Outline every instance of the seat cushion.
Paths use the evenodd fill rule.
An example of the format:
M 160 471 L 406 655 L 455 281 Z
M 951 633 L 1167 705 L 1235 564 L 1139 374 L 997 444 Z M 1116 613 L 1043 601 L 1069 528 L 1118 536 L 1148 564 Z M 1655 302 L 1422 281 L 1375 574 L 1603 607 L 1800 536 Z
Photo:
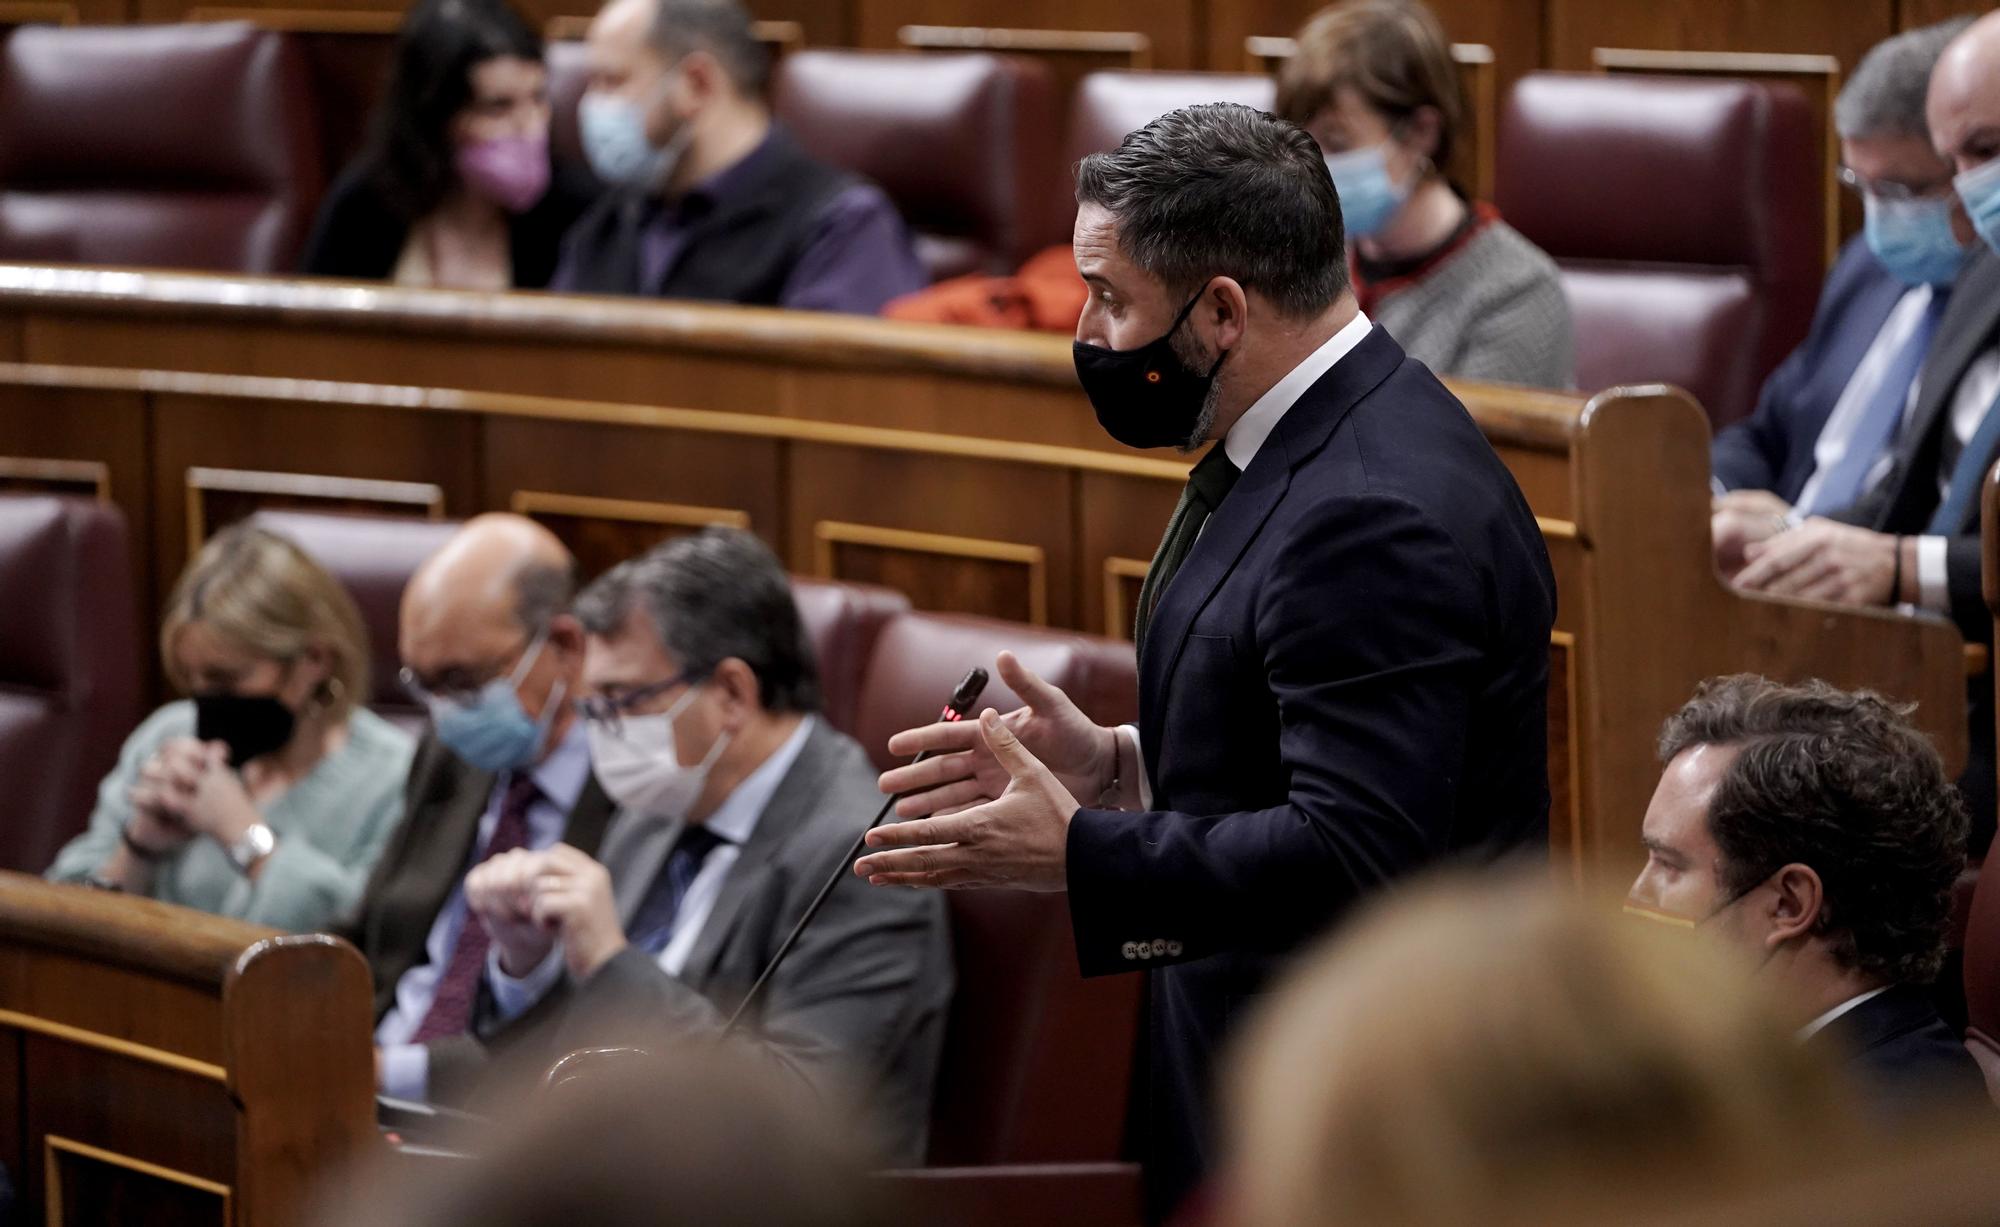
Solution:
M 807 639 L 812 649 L 820 677 L 824 714 L 835 728 L 852 735 L 862 679 L 878 635 L 889 619 L 911 608 L 903 593 L 884 587 L 793 576 L 791 586 Z

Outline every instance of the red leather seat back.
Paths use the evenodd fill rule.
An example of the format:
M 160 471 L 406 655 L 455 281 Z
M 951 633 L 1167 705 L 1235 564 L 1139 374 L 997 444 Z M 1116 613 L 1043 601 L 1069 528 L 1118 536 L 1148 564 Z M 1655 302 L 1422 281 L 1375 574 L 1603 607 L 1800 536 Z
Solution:
M 306 66 L 286 36 L 238 23 L 120 27 L 22 27 L 0 44 L 0 258 L 253 272 L 287 271 L 293 266 L 321 189 L 321 158 Z
M 1695 395 L 1718 427 L 1749 413 L 1764 377 L 1805 334 L 1817 296 L 1823 258 L 1823 204 L 1809 103 L 1795 88 L 1741 80 L 1533 73 L 1516 82 L 1503 109 L 1497 136 L 1495 202 L 1506 220 L 1553 257 L 1561 268 L 1574 319 L 1578 385 L 1589 392 L 1620 383 L 1672 382 Z
M 1137 719 L 1136 658 L 1129 642 L 966 615 L 907 612 L 890 620 L 879 635 L 862 684 L 853 734 L 876 763 L 885 769 L 897 761 L 886 753 L 887 738 L 901 730 L 934 721 L 959 680 L 976 664 L 993 675 L 977 707 L 1010 711 L 1023 701 L 1000 681 L 994 665 L 999 650 L 1012 650 L 1032 672 L 1066 692 L 1078 707 L 1100 723 L 1122 723 Z
M 893 617 L 909 610 L 910 602 L 901 592 L 885 587 L 793 576 L 791 586 L 805 633 L 818 667 L 825 718 L 837 729 L 852 736 L 863 676 L 880 630 Z
M 1985 1075 L 1989 1095 L 2000 1105 L 2000 841 L 1995 841 L 1978 875 L 1964 937 L 1963 976 L 1969 1026 L 1966 1043 Z
M 0 626 L 0 779 L 8 782 L 9 804 L 0 826 L 0 868 L 40 874 L 59 848 L 85 826 L 100 779 L 112 769 L 123 741 L 140 720 L 143 672 L 125 521 L 111 504 L 47 496 L 0 496 Z
M 1190 105 L 1217 102 L 1235 102 L 1268 111 L 1275 106 L 1275 81 L 1263 74 L 1107 70 L 1087 74 L 1078 84 L 1071 106 L 1061 184 L 1053 194 L 1058 242 L 1068 239 L 1076 212 L 1073 194 L 1075 164 L 1087 155 L 1115 149 L 1126 135 L 1165 113 Z
M 861 175 L 883 187 L 916 236 L 918 253 L 934 279 L 975 272 L 1010 274 L 1039 249 L 1062 238 L 1050 234 L 1045 200 L 1058 175 L 1056 87 L 1050 69 L 1040 62 L 984 53 L 931 54 L 804 49 L 788 54 L 775 66 L 772 103 L 777 117 L 809 153 L 826 162 Z
M 345 586 L 359 610 L 370 639 L 372 693 L 367 705 L 406 724 L 420 721 L 424 710 L 400 685 L 398 644 L 401 597 L 411 574 L 458 530 L 459 523 L 409 518 L 267 510 L 256 513 L 250 520 L 267 531 L 290 539 Z

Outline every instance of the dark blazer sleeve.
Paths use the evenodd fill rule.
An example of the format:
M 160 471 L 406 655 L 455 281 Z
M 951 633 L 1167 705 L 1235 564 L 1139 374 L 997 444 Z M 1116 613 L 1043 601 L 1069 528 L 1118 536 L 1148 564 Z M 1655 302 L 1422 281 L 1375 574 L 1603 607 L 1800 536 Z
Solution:
M 1254 618 L 1262 656 L 1237 665 L 1262 671 L 1280 712 L 1279 754 L 1290 792 L 1281 804 L 1249 812 L 1206 814 L 1080 810 L 1070 824 L 1067 848 L 1070 904 L 1079 960 L 1086 975 L 1133 969 L 1127 945 L 1141 941 L 1171 952 L 1151 965 L 1231 950 L 1284 950 L 1315 933 L 1351 898 L 1440 853 L 1448 844 L 1465 752 L 1464 733 L 1495 607 L 1473 566 L 1442 528 L 1410 502 L 1382 497 L 1328 499 L 1300 518 L 1268 568 Z M 1174 685 L 1198 685 L 1200 679 L 1182 674 Z
M 1778 487 L 1791 447 L 1814 442 L 1792 437 L 1798 428 L 1790 412 L 1808 376 L 1807 342 L 1792 351 L 1765 381 L 1752 416 L 1728 426 L 1715 437 L 1712 446 L 1712 473 L 1726 489 L 1774 490 Z
M 391 277 L 408 234 L 408 225 L 383 203 L 368 183 L 366 170 L 358 165 L 349 167 L 334 183 L 318 212 L 301 263 L 301 271 L 308 274 L 369 280 Z
M 510 253 L 514 287 L 522 289 L 546 289 L 556 269 L 564 235 L 593 202 L 601 187 L 593 177 L 559 160 L 553 164 L 550 188 L 531 209 L 513 219 L 510 229 Z
M 1989 643 L 1993 641 L 1994 629 L 1993 614 L 1985 604 L 1982 585 L 1982 543 L 1979 534 L 1949 537 L 1947 545 L 1947 578 L 1951 618 L 1956 622 L 1968 643 Z

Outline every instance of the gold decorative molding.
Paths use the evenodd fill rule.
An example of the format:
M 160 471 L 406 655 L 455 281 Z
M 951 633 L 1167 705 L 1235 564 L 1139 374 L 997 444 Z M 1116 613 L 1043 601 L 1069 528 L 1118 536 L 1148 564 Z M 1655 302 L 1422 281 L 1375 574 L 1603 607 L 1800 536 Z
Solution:
M 1039 546 L 989 539 L 899 529 L 837 521 L 820 520 L 813 525 L 815 573 L 821 578 L 836 579 L 835 550 L 838 545 L 851 545 L 895 551 L 1007 563 L 1026 567 L 1029 580 L 1029 623 L 1036 625 L 1048 625 L 1048 605 L 1045 551 Z
M 749 512 L 742 510 L 640 500 L 618 499 L 531 490 L 517 490 L 509 497 L 511 511 L 524 516 L 551 515 L 641 523 L 685 526 L 698 528 L 719 525 L 748 530 L 752 527 Z
M 967 50 L 1108 56 L 1124 60 L 1124 67 L 1146 70 L 1154 65 L 1151 37 L 1139 32 L 1048 29 L 1026 29 L 912 24 L 899 27 L 896 39 L 901 46 L 921 50 Z
M 1585 880 L 1584 834 L 1582 827 L 1583 783 L 1579 775 L 1582 762 L 1579 734 L 1582 716 L 1578 701 L 1577 674 L 1580 661 L 1574 632 L 1551 629 L 1550 647 L 1561 649 L 1565 665 L 1563 679 L 1567 717 L 1565 730 L 1569 779 L 1569 805 L 1570 855 L 1575 882 Z
M 787 20 L 759 20 L 752 22 L 752 34 L 754 39 L 772 51 L 774 55 L 781 55 L 804 46 L 804 28 L 799 22 Z M 592 17 L 577 15 L 558 15 L 548 19 L 543 25 L 543 37 L 547 42 L 580 41 L 586 37 Z
M 17 457 L 0 457 L 0 482 L 48 483 L 52 485 L 88 487 L 97 501 L 110 502 L 110 473 L 108 464 L 98 461 Z
M 219 1198 L 222 1204 L 218 1224 L 228 1225 L 233 1221 L 233 1191 L 231 1187 L 190 1173 L 97 1147 L 54 1134 L 47 1134 L 44 1139 L 45 1203 L 45 1219 L 48 1227 L 66 1227 L 62 1206 L 62 1183 L 60 1171 L 60 1157 L 65 1154 L 125 1169 L 145 1176 L 190 1188 Z
M 1126 609 L 1123 597 L 1123 580 L 1136 578 L 1142 581 L 1150 568 L 1150 561 L 1120 556 L 1108 556 L 1103 563 L 1103 585 L 1105 620 L 1105 634 L 1114 638 L 1131 639 L 1135 625 L 1135 611 Z
M 1541 534 L 1546 538 L 1576 540 L 1579 536 L 1575 521 L 1550 518 L 1538 515 L 1535 518 Z
M 208 536 L 204 496 L 210 493 L 251 494 L 312 502 L 376 504 L 385 512 L 404 507 L 430 521 L 442 521 L 446 509 L 442 487 L 432 483 L 339 477 L 328 475 L 191 467 L 186 472 L 186 509 L 189 553 L 191 558 Z
M 191 22 L 245 21 L 270 30 L 299 33 L 394 35 L 401 29 L 405 15 L 399 10 L 344 10 L 206 6 L 188 9 L 182 20 Z
M 9 1027 L 109 1053 L 227 1085 L 227 1071 L 221 1066 L 150 1046 L 28 1014 L 0 1008 L 0 1027 Z

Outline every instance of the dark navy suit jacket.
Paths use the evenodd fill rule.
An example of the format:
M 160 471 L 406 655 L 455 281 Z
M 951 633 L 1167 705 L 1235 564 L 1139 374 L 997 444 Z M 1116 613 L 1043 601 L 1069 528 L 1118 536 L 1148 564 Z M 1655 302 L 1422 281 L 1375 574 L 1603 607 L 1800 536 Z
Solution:
M 1836 1019 L 1819 1033 L 1825 1043 L 1837 1045 L 1882 1117 L 1894 1118 L 1936 1107 L 1956 1107 L 1987 1102 L 1984 1075 L 1957 1033 L 1942 1019 L 1923 987 L 1898 984 Z
M 1753 414 L 1721 431 L 1713 442 L 1712 471 L 1726 489 L 1765 489 L 1794 504 L 1814 469 L 1814 447 L 1835 406 L 1865 354 L 1908 285 L 1886 270 L 1858 234 L 1844 246 L 1823 287 L 1807 338 L 1768 376 Z
M 1145 1150 L 1150 1212 L 1159 1217 L 1193 1185 L 1207 1165 L 1211 1060 L 1286 953 L 1322 931 L 1355 900 L 1426 864 L 1545 845 L 1548 815 L 1546 692 L 1556 590 L 1542 536 L 1519 488 L 1458 400 L 1378 326 L 1286 411 L 1162 595 L 1141 653 L 1141 739 L 1156 811 L 1079 810 L 1068 831 L 1068 895 L 1079 962 L 1087 975 L 1152 968 Z

